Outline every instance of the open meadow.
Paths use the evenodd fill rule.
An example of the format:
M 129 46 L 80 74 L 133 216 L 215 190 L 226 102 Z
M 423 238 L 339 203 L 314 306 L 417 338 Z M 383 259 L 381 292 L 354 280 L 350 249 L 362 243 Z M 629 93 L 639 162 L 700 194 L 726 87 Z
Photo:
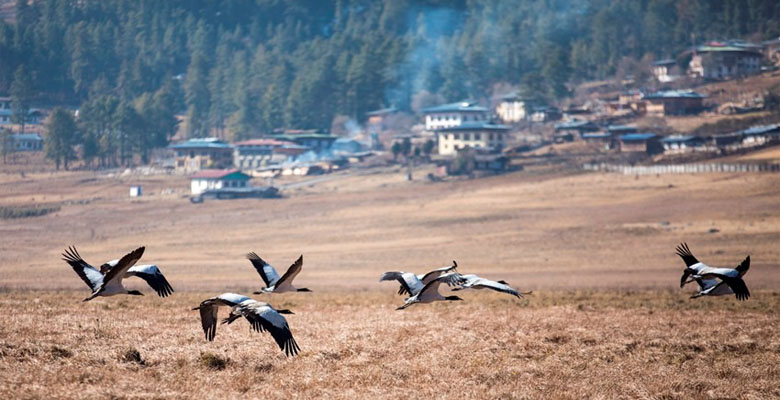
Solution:
M 780 207 L 780 174 L 724 174 L 632 176 L 595 173 L 515 173 L 482 179 L 441 182 L 404 181 L 400 171 L 342 172 L 330 179 L 288 190 L 283 199 L 188 202 L 188 179 L 175 176 L 106 175 L 91 172 L 0 174 L 0 207 L 16 210 L 35 204 L 52 207 L 52 212 L 38 217 L 0 219 L 0 304 L 6 312 L 0 315 L 0 398 L 317 398 L 394 398 L 405 395 L 438 398 L 759 398 L 780 397 Z M 204 299 L 227 291 L 250 294 L 262 281 L 243 255 L 254 250 L 282 272 L 301 253 L 305 267 L 295 283 L 315 292 L 252 296 L 296 313 L 286 317 L 302 350 L 298 357 L 286 359 L 267 333 L 251 333 L 245 320 L 218 327 L 215 342 L 205 341 L 197 312 L 189 310 Z M 534 290 L 524 301 L 500 293 L 460 292 L 464 302 L 417 305 L 403 311 L 393 311 L 403 303 L 395 283 L 376 283 L 381 272 L 395 270 L 422 272 L 454 261 L 460 271 L 505 280 L 521 291 Z M 141 245 L 148 246 L 140 263 L 157 263 L 177 292 L 162 300 L 141 280 L 129 279 L 126 286 L 143 291 L 146 297 L 117 296 L 81 303 L 90 291 L 59 255 L 72 244 L 90 264 L 99 264 Z M 699 259 L 713 266 L 735 267 L 748 254 L 753 262 L 745 279 L 753 294 L 747 302 L 737 302 L 733 296 L 688 300 L 694 288 L 678 289 L 683 265 L 673 248 L 685 240 Z M 129 185 L 143 185 L 144 197 L 129 198 Z

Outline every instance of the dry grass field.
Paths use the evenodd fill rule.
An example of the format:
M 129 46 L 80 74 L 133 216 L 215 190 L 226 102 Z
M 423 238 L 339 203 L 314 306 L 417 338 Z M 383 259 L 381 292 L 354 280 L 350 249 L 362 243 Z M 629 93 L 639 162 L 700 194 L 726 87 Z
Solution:
M 780 289 L 780 174 L 728 174 L 633 176 L 602 174 L 520 172 L 492 178 L 434 183 L 404 181 L 401 173 L 342 172 L 333 179 L 291 190 L 284 199 L 191 202 L 187 200 L 188 180 L 173 176 L 110 176 L 87 172 L 0 174 L 0 206 L 57 205 L 60 210 L 38 217 L 0 220 L 0 330 L 0 398 L 396 398 L 403 395 L 436 398 L 770 398 L 780 396 Z M 283 270 L 300 254 L 304 254 L 304 270 L 295 282 L 316 292 L 255 296 L 297 313 L 286 317 L 302 350 L 298 357 L 286 359 L 267 334 L 251 333 L 245 321 L 219 327 L 213 344 L 205 341 L 196 311 L 189 310 L 205 298 L 227 291 L 246 293 L 259 287 L 261 281 L 243 255 L 252 250 Z M 464 302 L 414 306 L 404 311 L 393 310 L 403 302 L 393 283 L 377 283 L 378 275 L 387 270 L 421 271 L 446 264 L 457 259 L 460 271 L 508 281 L 520 290 L 535 290 L 525 301 L 494 293 L 461 292 Z M 89 291 L 59 256 L 72 243 L 88 261 L 96 265 L 141 245 L 148 246 L 141 263 L 157 263 L 177 292 L 162 300 L 138 279 L 127 280 L 128 286 L 146 293 L 143 297 L 118 296 L 81 303 Z M 682 264 L 673 247 L 684 240 L 701 260 L 716 266 L 734 266 L 750 253 L 753 262 L 746 279 L 753 295 L 746 303 L 727 297 L 688 300 L 692 288 L 678 289 Z M 128 198 L 129 185 L 144 186 L 144 198 Z

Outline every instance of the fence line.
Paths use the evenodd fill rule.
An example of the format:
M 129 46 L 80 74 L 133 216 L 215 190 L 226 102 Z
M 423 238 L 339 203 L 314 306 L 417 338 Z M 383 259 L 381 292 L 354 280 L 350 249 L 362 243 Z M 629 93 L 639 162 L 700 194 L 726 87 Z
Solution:
M 671 174 L 712 173 L 757 172 L 780 172 L 780 164 L 757 163 L 753 164 L 716 163 L 696 164 L 650 165 L 652 166 L 637 166 L 621 165 L 601 163 L 587 163 L 582 166 L 583 170 L 594 171 L 615 172 L 627 175 Z

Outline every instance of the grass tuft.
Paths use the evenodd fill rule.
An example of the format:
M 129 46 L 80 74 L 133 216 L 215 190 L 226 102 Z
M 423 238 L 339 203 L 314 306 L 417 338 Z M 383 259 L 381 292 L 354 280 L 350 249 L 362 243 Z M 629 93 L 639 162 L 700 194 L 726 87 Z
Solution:
M 56 359 L 63 358 L 68 358 L 72 357 L 73 353 L 69 350 L 65 348 L 59 347 L 55 345 L 50 348 L 50 353 L 52 357 Z
M 119 358 L 121 362 L 130 363 L 135 363 L 142 366 L 147 365 L 145 361 L 138 350 L 130 346 L 121 353 Z
M 229 358 L 219 356 L 213 353 L 207 352 L 201 352 L 199 359 L 201 365 L 207 368 L 214 370 L 224 370 L 227 366 L 230 361 Z

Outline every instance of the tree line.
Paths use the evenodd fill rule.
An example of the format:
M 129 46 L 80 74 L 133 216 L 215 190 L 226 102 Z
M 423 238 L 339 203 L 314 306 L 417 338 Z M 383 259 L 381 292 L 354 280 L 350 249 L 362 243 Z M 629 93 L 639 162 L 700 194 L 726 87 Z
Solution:
M 11 93 L 20 114 L 33 105 L 79 109 L 79 117 L 94 116 L 93 121 L 79 123 L 88 159 L 98 165 L 124 162 L 132 147 L 164 145 L 160 131 L 135 134 L 130 109 L 145 118 L 148 104 L 155 104 L 159 112 L 186 115 L 186 137 L 201 137 L 216 134 L 231 139 L 251 138 L 282 128 L 327 129 L 336 115 L 361 120 L 367 111 L 392 106 L 409 112 L 426 105 L 424 99 L 487 99 L 499 87 L 514 87 L 536 96 L 552 100 L 566 96 L 571 83 L 613 76 L 628 59 L 675 57 L 693 44 L 710 39 L 743 38 L 757 40 L 780 36 L 780 4 L 775 0 L 496 0 L 305 0 L 293 1 L 261 0 L 39 0 L 17 0 L 14 23 L 0 22 L 0 93 Z M 159 124 L 169 128 L 171 116 L 167 113 Z M 108 113 L 122 122 L 106 123 Z M 163 91 L 167 100 L 153 101 Z

